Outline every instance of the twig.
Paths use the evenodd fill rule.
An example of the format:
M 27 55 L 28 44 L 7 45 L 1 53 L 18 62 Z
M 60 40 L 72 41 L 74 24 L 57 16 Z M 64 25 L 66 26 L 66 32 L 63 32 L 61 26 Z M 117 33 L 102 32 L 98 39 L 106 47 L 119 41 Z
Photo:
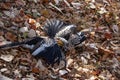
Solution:
M 60 9 L 54 5 L 50 2 L 49 5 L 56 9 L 58 11 L 62 14 L 64 13 L 60 10 L 62 9 Z

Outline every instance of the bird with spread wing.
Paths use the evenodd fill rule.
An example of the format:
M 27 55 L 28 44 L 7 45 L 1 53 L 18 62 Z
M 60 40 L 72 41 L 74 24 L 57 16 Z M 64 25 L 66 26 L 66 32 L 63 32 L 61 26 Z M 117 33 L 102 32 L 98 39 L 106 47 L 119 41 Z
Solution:
M 45 33 L 47 36 L 44 37 L 40 36 L 34 37 L 30 39 L 20 42 L 15 42 L 8 44 L 7 44 L 0 46 L 0 49 L 3 49 L 8 47 L 12 48 L 10 47 L 18 46 L 29 47 L 30 49 L 31 54 L 35 57 L 41 58 L 45 59 L 45 60 L 48 64 L 53 66 L 56 62 L 57 63 L 59 64 L 61 60 L 64 60 L 65 62 L 65 55 L 63 49 L 60 48 L 62 47 L 67 48 L 69 44 L 73 45 L 74 46 L 79 44 L 86 40 L 86 39 L 85 35 L 81 32 L 75 33 L 76 26 L 72 24 L 71 25 L 59 20 L 53 19 L 49 20 L 48 20 L 42 29 Z M 70 36 L 75 36 L 73 37 Z

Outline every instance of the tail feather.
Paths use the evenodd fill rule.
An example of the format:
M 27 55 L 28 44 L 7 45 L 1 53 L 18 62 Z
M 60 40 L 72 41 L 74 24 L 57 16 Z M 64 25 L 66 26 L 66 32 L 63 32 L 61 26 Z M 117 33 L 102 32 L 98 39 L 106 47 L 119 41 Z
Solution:
M 0 46 L 0 49 L 7 48 L 15 47 L 18 46 L 22 46 L 23 44 L 27 45 L 25 44 L 29 45 L 33 45 L 37 44 L 37 43 L 42 41 L 44 39 L 40 37 L 32 37 L 34 38 L 30 39 L 20 42 L 14 42 Z
M 7 48 L 15 47 L 19 45 L 19 46 L 25 43 L 26 42 L 15 42 L 11 43 L 0 46 L 0 49 Z

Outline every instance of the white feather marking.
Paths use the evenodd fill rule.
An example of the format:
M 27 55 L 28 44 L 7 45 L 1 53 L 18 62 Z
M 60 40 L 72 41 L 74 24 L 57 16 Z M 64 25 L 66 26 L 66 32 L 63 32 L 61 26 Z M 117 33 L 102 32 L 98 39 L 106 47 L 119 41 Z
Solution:
M 63 34 L 69 34 L 67 33 L 71 32 L 72 28 L 77 27 L 74 25 L 70 25 L 66 27 L 60 31 L 56 34 L 56 37 L 58 37 L 62 35 L 63 37 Z
M 32 55 L 35 56 L 39 54 L 39 53 L 45 49 L 45 47 L 48 47 L 46 46 L 48 45 L 44 44 L 42 45 L 33 52 Z

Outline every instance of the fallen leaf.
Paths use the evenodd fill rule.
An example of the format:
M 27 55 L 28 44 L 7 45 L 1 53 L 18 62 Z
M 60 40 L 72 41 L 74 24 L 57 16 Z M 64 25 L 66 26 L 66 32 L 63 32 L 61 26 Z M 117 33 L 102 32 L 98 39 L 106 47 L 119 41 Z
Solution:
M 64 70 L 59 70 L 59 75 L 62 76 L 68 73 L 68 71 Z
M 8 70 L 7 68 L 2 68 L 1 70 L 0 68 L 0 72 L 4 72 Z
M 21 6 L 25 6 L 26 4 L 27 3 L 23 0 L 16 0 L 15 3 L 16 1 L 16 5 Z
M 4 27 L 4 23 L 0 20 L 0 27 Z
M 5 33 L 3 31 L 0 31 L 0 36 L 1 36 Z
M 28 20 L 29 25 L 30 24 L 35 24 L 36 22 L 36 20 L 31 18 Z
M 32 67 L 32 72 L 35 73 L 40 73 L 40 72 L 39 68 L 35 68 L 37 67 L 33 68 Z
M 82 55 L 81 59 L 83 64 L 88 64 L 88 60 L 84 57 Z
M 107 59 L 110 55 L 114 55 L 114 52 L 108 49 L 102 48 L 104 47 L 99 47 L 98 50 L 99 53 L 103 53 L 103 55 L 102 60 L 106 60 L 106 57 Z
M 112 34 L 110 32 L 106 32 L 105 31 L 104 36 L 106 39 L 111 39 L 112 38 Z
M 93 4 L 95 3 L 89 3 L 89 7 L 92 9 L 95 9 L 97 7 Z
M 14 58 L 14 56 L 10 55 L 1 55 L 0 58 L 1 59 L 7 62 L 11 62 Z
M 112 29 L 114 33 L 119 34 L 119 29 L 118 25 L 113 25 Z
M 43 62 L 39 59 L 36 65 L 36 67 L 39 67 L 40 71 L 46 71 L 48 69 L 41 63 Z
M 17 36 L 12 33 L 8 32 L 5 34 L 5 38 L 13 42 L 17 40 Z
M 30 29 L 28 33 L 28 37 L 30 37 L 31 38 L 36 36 L 36 33 L 34 29 Z
M 74 60 L 70 58 L 67 60 L 67 67 L 68 67 L 72 64 Z
M 33 29 L 36 30 L 37 28 L 35 24 L 28 26 L 31 28 L 29 29 Z
M 100 73 L 100 71 L 99 70 L 96 70 L 92 71 L 92 74 L 95 75 L 99 75 Z
M 41 11 L 41 14 L 46 17 L 50 16 L 49 15 L 49 14 L 48 10 L 45 9 Z
M 0 73 L 0 80 L 14 80 L 5 76 Z
M 11 11 L 3 11 L 5 15 L 6 15 L 11 18 L 15 18 L 17 14 L 18 16 L 19 12 L 16 8 L 11 8 Z
M 2 11 L 2 9 L 9 10 L 11 6 L 10 3 L 1 3 L 0 5 L 1 9 Z
M 100 11 L 97 12 L 101 14 L 107 13 L 107 11 L 103 6 L 102 8 L 101 6 Z
M 74 8 L 79 9 L 81 8 L 79 7 L 83 4 L 79 3 L 72 2 L 71 4 L 72 4 Z
M 18 30 L 23 33 L 28 32 L 28 27 L 22 27 Z

